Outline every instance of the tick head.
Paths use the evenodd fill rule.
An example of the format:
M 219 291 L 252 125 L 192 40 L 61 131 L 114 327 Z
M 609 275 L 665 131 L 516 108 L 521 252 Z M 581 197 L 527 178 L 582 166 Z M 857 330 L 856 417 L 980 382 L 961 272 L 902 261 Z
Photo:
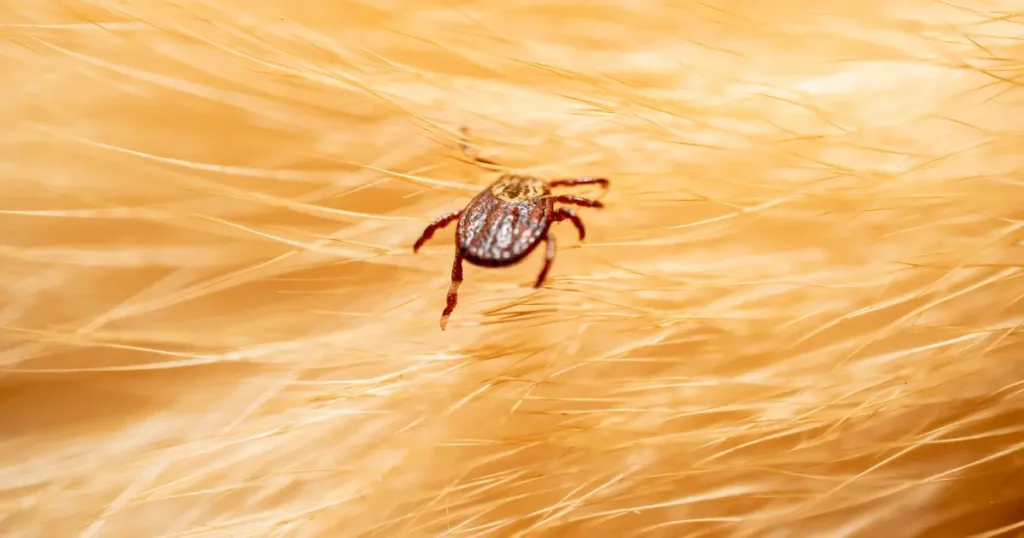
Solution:
M 500 200 L 507 202 L 522 202 L 542 197 L 550 194 L 550 190 L 546 183 L 542 180 L 531 176 L 513 175 L 509 174 L 501 177 L 491 188 L 491 194 Z

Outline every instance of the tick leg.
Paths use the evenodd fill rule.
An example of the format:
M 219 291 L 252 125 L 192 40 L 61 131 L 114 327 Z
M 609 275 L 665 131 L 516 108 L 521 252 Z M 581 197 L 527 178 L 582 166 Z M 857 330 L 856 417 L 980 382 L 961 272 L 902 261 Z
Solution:
M 542 286 L 552 264 L 554 260 L 556 252 L 556 241 L 554 236 L 549 234 L 545 238 L 547 248 L 546 249 L 546 253 L 545 262 L 534 287 L 538 288 Z
M 607 190 L 609 187 L 609 180 L 602 178 L 585 177 L 583 178 L 573 178 L 559 179 L 549 182 L 549 187 L 563 187 L 584 185 L 599 184 L 602 188 Z
M 603 208 L 603 204 L 599 201 L 593 200 L 578 196 L 570 195 L 558 195 L 552 197 L 554 202 L 586 207 Z
M 466 127 L 462 127 L 460 130 L 462 136 L 460 145 L 463 153 L 470 159 L 479 163 L 497 166 L 501 166 L 494 161 L 480 156 L 479 151 L 477 148 L 471 146 L 469 142 L 469 132 Z
M 557 208 L 552 218 L 553 222 L 559 222 L 565 220 L 571 221 L 578 231 L 580 242 L 583 242 L 586 234 L 585 227 L 582 221 L 572 209 L 564 208 Z
M 415 243 L 413 247 L 414 253 L 418 251 L 423 245 L 427 241 L 432 238 L 433 234 L 439 229 L 441 229 L 460 217 L 462 211 L 459 211 L 446 214 L 439 217 L 426 227 L 419 239 Z
M 451 281 L 447 297 L 447 303 L 440 319 L 440 326 L 442 331 L 446 329 L 447 322 L 451 314 L 457 305 L 458 293 L 459 287 L 463 280 L 463 258 L 461 254 L 457 252 L 455 258 L 451 274 Z

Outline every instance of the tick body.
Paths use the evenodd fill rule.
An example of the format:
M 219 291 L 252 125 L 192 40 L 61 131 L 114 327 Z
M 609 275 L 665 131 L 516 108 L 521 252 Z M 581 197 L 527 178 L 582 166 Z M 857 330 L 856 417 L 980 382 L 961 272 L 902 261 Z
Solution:
M 463 210 L 443 215 L 428 225 L 413 247 L 415 253 L 440 229 L 457 220 L 455 254 L 446 306 L 440 319 L 441 330 L 445 329 L 447 322 L 457 303 L 458 289 L 463 279 L 463 262 L 490 268 L 509 266 L 519 263 L 542 243 L 546 243 L 545 261 L 534 287 L 542 286 L 555 257 L 556 247 L 555 239 L 550 233 L 550 225 L 565 220 L 572 222 L 578 231 L 580 242 L 585 239 L 585 226 L 572 208 L 556 207 L 556 203 L 597 208 L 604 207 L 600 202 L 576 196 L 552 194 L 555 187 L 597 184 L 607 189 L 608 180 L 600 178 L 580 178 L 549 181 L 527 175 L 505 174 L 487 188 L 475 196 Z M 488 164 L 495 163 L 478 157 L 464 144 L 462 149 L 476 161 Z
M 463 211 L 456 229 L 456 240 L 458 252 L 469 262 L 475 265 L 487 267 L 498 267 L 516 264 L 532 252 L 546 238 L 555 210 L 550 188 L 541 180 L 526 176 L 506 175 L 474 198 Z

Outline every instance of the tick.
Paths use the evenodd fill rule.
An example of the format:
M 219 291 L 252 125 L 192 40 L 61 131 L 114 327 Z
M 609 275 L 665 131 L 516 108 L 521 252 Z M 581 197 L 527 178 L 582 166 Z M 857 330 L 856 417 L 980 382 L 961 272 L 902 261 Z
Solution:
M 473 198 L 464 209 L 442 215 L 427 226 L 413 247 L 414 254 L 439 230 L 457 220 L 455 254 L 446 306 L 440 318 L 440 326 L 443 331 L 457 303 L 459 287 L 463 280 L 463 262 L 490 268 L 511 266 L 520 262 L 536 249 L 543 241 L 546 245 L 545 261 L 534 286 L 538 288 L 543 284 L 555 258 L 556 242 L 550 231 L 551 224 L 567 220 L 576 227 L 581 243 L 585 237 L 585 226 L 573 209 L 555 206 L 556 203 L 585 207 L 602 208 L 602 202 L 577 196 L 553 194 L 552 188 L 596 184 L 606 189 L 610 186 L 607 179 L 590 177 L 553 180 L 549 181 L 528 175 L 504 174 Z M 464 142 L 461 149 L 467 156 L 478 163 L 496 165 L 494 161 L 482 158 Z

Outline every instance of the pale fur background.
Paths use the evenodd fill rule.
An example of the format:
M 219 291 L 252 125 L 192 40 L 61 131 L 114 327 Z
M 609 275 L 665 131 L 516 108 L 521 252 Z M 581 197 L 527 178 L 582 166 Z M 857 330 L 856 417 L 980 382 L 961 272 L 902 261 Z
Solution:
M 726 1 L 707 3 L 660 0 L 184 1 L 14 0 L 0 6 L 0 104 L 3 108 L 0 224 L 0 536 L 8 538 L 568 536 L 593 537 L 995 537 L 1024 532 L 1024 348 L 1021 337 L 1024 251 L 1024 3 L 1007 0 Z M 543 255 L 506 270 L 467 269 L 460 302 L 445 333 L 438 326 L 452 260 L 452 226 L 414 256 L 410 246 L 431 218 L 460 207 L 499 173 L 464 161 L 455 136 L 466 125 L 484 154 L 513 170 L 551 177 L 610 177 L 612 190 L 578 189 L 607 203 L 604 210 L 581 209 L 589 237 L 582 247 L 567 223 L 555 227 L 560 249 L 545 289 L 531 289 Z

